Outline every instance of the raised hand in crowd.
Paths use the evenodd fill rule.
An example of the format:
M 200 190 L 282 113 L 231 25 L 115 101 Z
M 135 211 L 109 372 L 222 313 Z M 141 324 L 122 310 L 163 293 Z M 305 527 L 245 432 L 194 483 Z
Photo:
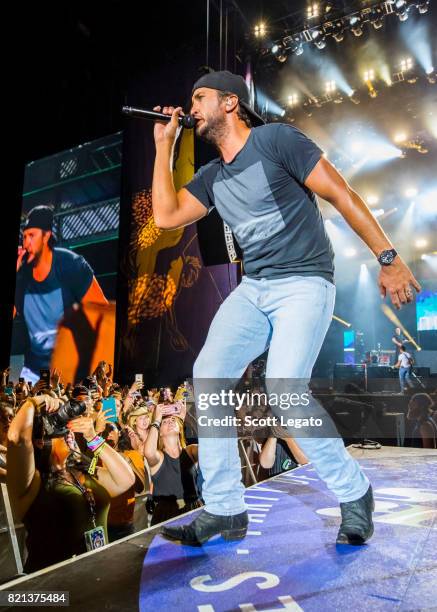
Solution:
M 59 389 L 62 379 L 62 375 L 61 371 L 56 369 L 51 370 L 50 375 L 50 381 L 51 385 L 55 390 Z
M 97 433 L 102 433 L 105 429 L 108 422 L 108 416 L 111 411 L 109 409 L 107 410 L 100 409 L 99 411 L 94 412 L 95 417 L 94 426 L 95 424 L 95 429 Z
M 132 407 L 135 403 L 137 398 L 139 399 L 141 396 L 141 390 L 144 386 L 144 383 L 139 381 L 134 381 L 131 386 L 123 402 L 122 410 L 124 414 L 128 413 Z
M 41 394 L 42 391 L 52 388 L 47 386 L 47 382 L 43 379 L 39 379 L 35 384 L 32 391 L 33 395 L 36 395 Z
M 10 367 L 6 367 L 1 373 L 1 387 L 2 389 L 7 386 L 8 378 L 10 374 Z
M 127 433 L 128 433 L 132 449 L 137 451 L 142 452 L 143 442 L 139 437 L 137 433 L 129 426 L 127 426 L 126 429 Z

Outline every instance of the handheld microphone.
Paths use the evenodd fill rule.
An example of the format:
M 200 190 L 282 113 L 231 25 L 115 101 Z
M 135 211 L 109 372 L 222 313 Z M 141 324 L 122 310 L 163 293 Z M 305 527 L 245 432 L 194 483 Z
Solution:
M 171 119 L 171 115 L 168 115 L 161 113 L 140 108 L 128 106 L 122 106 L 122 113 L 126 115 L 136 119 L 140 119 L 156 121 L 164 121 L 169 122 Z M 197 121 L 194 116 L 190 115 L 179 116 L 179 125 L 180 125 L 186 128 L 191 129 L 195 127 Z

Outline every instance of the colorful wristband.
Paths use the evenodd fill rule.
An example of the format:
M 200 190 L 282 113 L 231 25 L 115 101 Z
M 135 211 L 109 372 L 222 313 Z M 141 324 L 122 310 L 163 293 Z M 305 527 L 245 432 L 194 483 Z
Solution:
M 106 441 L 101 436 L 97 435 L 91 440 L 92 441 L 87 442 L 87 447 L 93 452 L 94 452 Z

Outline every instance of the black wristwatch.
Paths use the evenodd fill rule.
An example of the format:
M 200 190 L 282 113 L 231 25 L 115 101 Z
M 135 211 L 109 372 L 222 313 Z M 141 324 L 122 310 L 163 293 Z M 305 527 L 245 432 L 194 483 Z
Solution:
M 385 250 L 381 252 L 379 256 L 377 258 L 380 265 L 384 266 L 388 266 L 392 264 L 394 260 L 397 255 L 397 251 L 394 249 L 388 249 L 390 250 Z

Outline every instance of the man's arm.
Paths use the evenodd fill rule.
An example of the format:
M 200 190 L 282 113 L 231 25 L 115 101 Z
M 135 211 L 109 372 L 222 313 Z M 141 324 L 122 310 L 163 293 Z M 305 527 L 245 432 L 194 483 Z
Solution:
M 275 459 L 276 454 L 277 438 L 275 437 L 269 437 L 263 446 L 261 452 L 259 456 L 259 462 L 261 466 L 265 469 L 269 469 L 273 467 Z
M 359 195 L 352 189 L 329 161 L 322 157 L 306 179 L 305 184 L 309 189 L 332 204 L 340 213 L 355 232 L 367 245 L 376 257 L 384 250 L 394 248 L 368 207 Z M 419 292 L 421 288 L 408 267 L 398 255 L 390 266 L 381 266 L 378 283 L 382 298 L 388 293 L 394 306 L 399 309 L 401 305 L 412 301 L 413 296 L 409 289 L 410 284 Z
M 91 284 L 81 301 L 82 304 L 89 303 L 108 304 L 108 301 L 105 296 L 95 276 L 94 275 Z
M 155 124 L 154 132 L 156 151 L 152 185 L 152 201 L 153 213 L 156 226 L 162 229 L 173 229 L 190 224 L 207 215 L 207 208 L 184 187 L 176 193 L 173 181 L 171 166 L 174 145 L 176 138 L 179 118 L 181 108 L 164 107 L 163 114 L 172 115 L 172 120 L 167 124 L 159 123 Z M 161 111 L 161 107 L 155 107 L 154 110 Z

